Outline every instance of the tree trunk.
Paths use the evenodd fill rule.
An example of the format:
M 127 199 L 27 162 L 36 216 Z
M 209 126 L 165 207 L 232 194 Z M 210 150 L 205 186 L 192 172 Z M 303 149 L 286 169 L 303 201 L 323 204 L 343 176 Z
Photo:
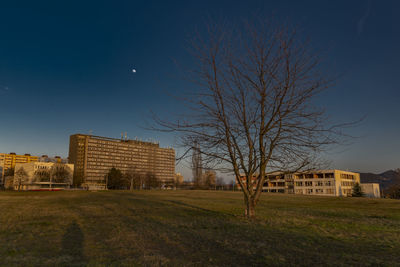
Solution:
M 133 178 L 131 178 L 130 185 L 130 190 L 133 191 Z
M 253 200 L 251 196 L 247 197 L 245 195 L 245 218 L 246 216 L 249 220 L 250 219 L 255 217 L 255 203 L 254 198 Z

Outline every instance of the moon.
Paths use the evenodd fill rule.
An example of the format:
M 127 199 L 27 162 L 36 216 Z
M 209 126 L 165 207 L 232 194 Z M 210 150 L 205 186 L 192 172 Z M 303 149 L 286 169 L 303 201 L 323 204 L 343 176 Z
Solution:
M 132 69 L 132 73 L 136 73 L 136 69 Z

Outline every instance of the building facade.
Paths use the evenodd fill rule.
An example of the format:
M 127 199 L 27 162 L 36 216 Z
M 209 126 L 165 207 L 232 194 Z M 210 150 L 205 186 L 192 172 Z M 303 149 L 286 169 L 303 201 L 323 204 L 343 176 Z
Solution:
M 360 184 L 362 191 L 365 195 L 367 197 L 376 198 L 380 198 L 381 196 L 379 183 L 363 183 L 361 184 Z
M 39 157 L 35 156 L 31 156 L 30 154 L 18 155 L 15 153 L 10 153 L 8 154 L 4 153 L 0 153 L 0 167 L 1 171 L 0 184 L 3 184 L 5 176 L 10 169 L 15 169 L 16 164 L 23 163 L 37 162 Z
M 74 164 L 68 164 L 48 162 L 31 162 L 29 163 L 17 163 L 15 167 L 13 186 L 14 186 L 14 190 L 32 190 L 65 189 L 70 188 L 73 182 Z
M 268 174 L 262 189 L 263 192 L 282 193 L 296 194 L 315 195 L 338 196 L 351 196 L 352 190 L 355 183 L 360 183 L 360 177 L 359 173 L 337 170 L 314 170 L 316 171 L 301 172 L 285 174 L 283 173 Z M 246 182 L 246 178 L 243 174 L 241 177 L 242 181 Z
M 106 189 L 106 175 L 112 167 L 119 169 L 123 173 L 134 172 L 143 176 L 149 174 L 155 175 L 161 182 L 164 186 L 169 184 L 173 185 L 175 177 L 175 151 L 171 148 L 160 148 L 158 143 L 146 142 L 135 140 L 119 139 L 89 135 L 81 134 L 70 135 L 69 158 L 69 162 L 75 165 L 74 175 L 77 177 L 82 177 L 83 186 L 92 189 Z

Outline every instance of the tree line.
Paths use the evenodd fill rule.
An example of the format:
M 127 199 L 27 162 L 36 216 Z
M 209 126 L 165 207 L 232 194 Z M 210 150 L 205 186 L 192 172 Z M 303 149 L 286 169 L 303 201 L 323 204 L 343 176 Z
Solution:
M 143 174 L 136 171 L 129 171 L 126 173 L 122 173 L 119 169 L 112 167 L 106 175 L 105 178 L 108 189 L 120 190 L 149 189 L 153 189 L 160 188 L 166 185 L 159 179 L 157 177 L 154 173 L 150 172 Z M 174 186 L 174 184 L 167 184 L 170 186 Z

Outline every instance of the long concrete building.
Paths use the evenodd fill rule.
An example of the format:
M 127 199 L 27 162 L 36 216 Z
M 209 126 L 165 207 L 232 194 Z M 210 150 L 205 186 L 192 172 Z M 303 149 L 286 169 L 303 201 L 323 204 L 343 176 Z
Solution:
M 74 164 L 74 175 L 82 177 L 84 186 L 90 189 L 106 189 L 106 175 L 113 166 L 125 173 L 133 171 L 141 175 L 154 174 L 164 185 L 173 184 L 175 177 L 175 151 L 171 148 L 160 148 L 158 143 L 140 141 L 136 140 L 119 139 L 97 136 L 82 134 L 75 134 L 70 136 L 69 157 L 69 163 Z
M 267 177 L 263 185 L 262 192 L 298 194 L 315 195 L 338 196 L 350 196 L 352 193 L 352 189 L 355 183 L 360 183 L 360 173 L 338 170 L 334 169 L 335 170 L 318 170 L 285 174 L 283 173 L 275 173 L 267 175 Z M 245 175 L 241 175 L 241 180 L 245 182 L 246 180 Z M 380 197 L 380 195 L 369 194 L 370 197 Z M 254 176 L 253 180 L 257 178 Z

